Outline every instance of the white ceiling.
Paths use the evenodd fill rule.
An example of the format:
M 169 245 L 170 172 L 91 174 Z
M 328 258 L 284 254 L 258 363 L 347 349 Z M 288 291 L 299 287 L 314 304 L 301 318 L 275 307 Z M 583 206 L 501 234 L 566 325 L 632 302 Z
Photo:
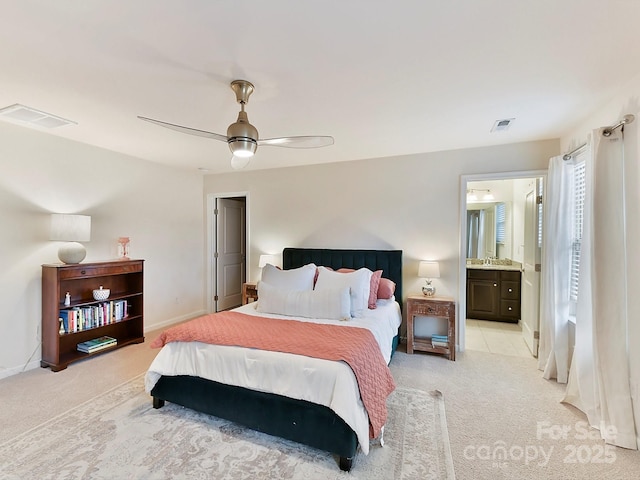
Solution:
M 261 146 L 247 169 L 254 169 L 391 156 L 553 138 L 557 138 L 615 94 L 620 86 L 640 72 L 638 37 L 640 1 L 634 0 L 368 0 L 85 0 L 0 0 L 0 108 L 19 103 L 78 122 L 45 132 L 169 165 L 207 169 L 212 173 L 230 171 L 230 152 L 223 142 L 178 133 L 138 120 L 137 114 L 224 135 L 240 109 L 228 84 L 236 78 L 248 79 L 257 87 L 247 106 L 249 119 L 263 138 L 299 135 L 333 135 L 335 145 L 310 151 Z M 509 131 L 490 133 L 495 120 L 516 118 Z

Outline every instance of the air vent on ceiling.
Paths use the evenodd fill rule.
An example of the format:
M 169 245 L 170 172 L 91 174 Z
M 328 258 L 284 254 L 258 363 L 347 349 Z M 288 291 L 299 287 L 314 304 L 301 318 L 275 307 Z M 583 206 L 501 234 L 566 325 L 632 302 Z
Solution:
M 70 124 L 78 124 L 76 122 L 69 120 L 19 104 L 15 104 L 10 106 L 0 109 L 0 118 L 8 119 L 32 125 L 34 125 L 46 128 L 54 128 Z
M 515 120 L 515 118 L 507 118 L 509 119 L 505 119 L 497 120 L 494 124 L 490 132 L 504 131 L 508 129 Z

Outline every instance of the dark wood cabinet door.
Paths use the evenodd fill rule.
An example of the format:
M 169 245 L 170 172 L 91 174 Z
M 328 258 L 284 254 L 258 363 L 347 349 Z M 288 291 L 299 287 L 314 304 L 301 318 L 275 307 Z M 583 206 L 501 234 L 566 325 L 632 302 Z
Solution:
M 474 279 L 469 279 L 467 289 L 467 318 L 479 318 L 494 317 L 498 315 L 499 309 L 499 290 L 497 281 L 492 280 Z
M 520 319 L 520 295 L 521 283 L 519 271 L 488 270 L 478 269 L 467 269 L 467 318 L 489 320 L 516 322 Z

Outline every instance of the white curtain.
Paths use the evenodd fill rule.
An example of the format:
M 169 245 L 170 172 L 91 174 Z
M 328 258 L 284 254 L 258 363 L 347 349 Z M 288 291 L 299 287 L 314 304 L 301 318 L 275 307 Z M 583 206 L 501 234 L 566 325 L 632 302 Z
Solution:
M 576 341 L 565 401 L 585 412 L 591 425 L 600 429 L 601 436 L 607 443 L 631 449 L 637 449 L 634 415 L 630 390 L 630 377 L 627 326 L 627 279 L 623 143 L 621 129 L 616 130 L 609 138 L 602 135 L 603 128 L 592 133 L 592 158 L 587 158 L 583 233 L 576 317 Z
M 567 383 L 569 368 L 569 295 L 572 243 L 572 224 L 566 219 L 572 210 L 574 183 L 574 161 L 564 161 L 561 155 L 551 159 L 549 165 L 543 218 L 545 235 L 543 240 L 542 261 L 540 328 L 538 367 L 544 371 L 543 377 L 547 379 L 556 378 L 559 383 Z

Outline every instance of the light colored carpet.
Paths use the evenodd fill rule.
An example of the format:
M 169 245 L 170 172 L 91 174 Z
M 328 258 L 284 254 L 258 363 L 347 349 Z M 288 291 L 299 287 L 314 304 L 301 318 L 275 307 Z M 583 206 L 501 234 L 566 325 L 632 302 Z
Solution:
M 560 403 L 566 386 L 543 379 L 535 359 L 510 356 L 470 350 L 457 354 L 455 363 L 440 356 L 421 353 L 407 355 L 402 344 L 391 362 L 390 367 L 398 386 L 426 391 L 440 390 L 445 398 L 447 426 L 455 470 L 456 480 L 585 480 L 596 479 L 637 480 L 640 469 L 640 452 L 615 448 L 615 461 L 598 453 L 605 447 L 601 440 L 577 438 L 576 426 L 585 420 L 585 415 L 570 406 Z M 79 362 L 60 372 L 55 373 L 39 368 L 0 380 L 0 445 L 19 436 L 146 371 L 158 351 L 148 346 L 161 331 L 147 332 L 145 343 L 133 345 Z M 551 437 L 538 431 L 538 422 L 558 428 L 572 428 L 566 438 Z M 520 448 L 531 451 L 531 446 L 548 454 L 553 447 L 549 462 L 540 456 L 532 461 L 519 457 Z M 506 461 L 494 461 L 486 452 L 499 453 L 501 445 L 511 451 Z M 40 480 L 32 476 L 21 480 Z
M 144 392 L 142 375 L 94 398 L 0 445 L 0 477 L 7 480 L 46 479 L 260 479 L 312 479 L 325 480 L 346 478 L 368 480 L 411 479 L 454 480 L 454 475 L 442 395 L 439 391 L 428 392 L 407 388 L 398 388 L 388 400 L 389 418 L 384 436 L 384 446 L 374 445 L 366 457 L 359 451 L 350 474 L 339 470 L 336 457 L 325 452 L 249 430 L 235 424 L 168 403 L 162 409 L 154 410 L 149 396 Z

